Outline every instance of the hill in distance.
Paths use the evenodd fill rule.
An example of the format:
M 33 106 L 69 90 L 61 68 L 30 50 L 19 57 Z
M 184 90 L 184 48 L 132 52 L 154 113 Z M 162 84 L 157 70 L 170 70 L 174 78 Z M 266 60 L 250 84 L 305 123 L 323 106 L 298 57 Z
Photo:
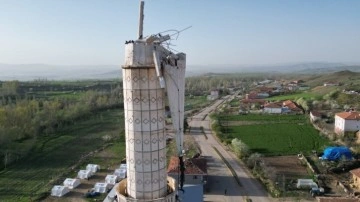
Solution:
M 311 86 L 320 86 L 327 82 L 339 83 L 345 86 L 348 85 L 356 85 L 360 84 L 360 72 L 355 72 L 348 70 L 344 70 L 342 71 L 341 71 L 325 74 L 313 76 L 308 78 L 306 83 Z
M 58 65 L 36 64 L 6 64 L 0 63 L 0 80 L 16 80 L 27 81 L 42 78 L 40 79 L 59 80 L 71 80 L 94 79 L 108 79 L 121 78 L 121 65 Z M 232 65 L 188 65 L 186 73 L 186 77 L 193 76 L 200 76 L 198 75 L 213 76 L 227 74 L 232 74 L 236 73 L 245 76 L 251 73 L 256 73 L 287 74 L 318 75 L 325 74 L 342 70 L 348 70 L 352 72 L 360 72 L 360 66 L 355 65 L 351 66 L 345 65 L 341 63 L 326 63 L 316 62 L 314 63 L 302 63 L 294 64 L 272 65 L 258 65 L 254 66 Z
M 4 64 L 0 63 L 0 80 L 16 80 L 27 81 L 41 78 L 41 80 L 45 78 L 51 80 L 70 80 L 93 79 L 106 79 L 121 78 L 121 69 L 120 65 L 58 65 L 36 64 Z

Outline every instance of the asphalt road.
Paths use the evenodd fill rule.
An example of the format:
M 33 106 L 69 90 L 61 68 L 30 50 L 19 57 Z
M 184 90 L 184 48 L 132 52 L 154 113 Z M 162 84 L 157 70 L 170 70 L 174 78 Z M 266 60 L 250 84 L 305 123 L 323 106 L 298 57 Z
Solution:
M 204 201 L 233 202 L 246 201 L 247 198 L 254 202 L 268 202 L 273 200 L 264 189 L 260 183 L 252 177 L 252 175 L 248 172 L 243 164 L 237 160 L 236 156 L 231 152 L 229 151 L 214 138 L 210 126 L 210 120 L 208 115 L 225 100 L 218 100 L 212 105 L 204 109 L 198 114 L 188 119 L 189 124 L 191 127 L 190 134 L 193 136 L 200 147 L 202 155 L 208 159 L 208 180 L 204 192 Z M 228 167 L 215 150 L 214 146 L 221 154 L 235 171 L 238 176 L 240 182 L 240 186 L 235 180 Z M 201 125 L 204 128 L 205 136 L 200 129 Z

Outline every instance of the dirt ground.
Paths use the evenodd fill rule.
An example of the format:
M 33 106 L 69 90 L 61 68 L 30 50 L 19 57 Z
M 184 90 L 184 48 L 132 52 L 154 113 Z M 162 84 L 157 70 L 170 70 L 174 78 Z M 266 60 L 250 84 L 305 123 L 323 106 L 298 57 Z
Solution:
M 262 159 L 267 167 L 271 167 L 273 168 L 276 175 L 280 176 L 284 175 L 286 179 L 294 179 L 303 178 L 310 175 L 308 173 L 305 165 L 301 163 L 300 159 L 295 155 L 296 156 L 284 156 L 270 157 L 266 157 L 262 158 Z

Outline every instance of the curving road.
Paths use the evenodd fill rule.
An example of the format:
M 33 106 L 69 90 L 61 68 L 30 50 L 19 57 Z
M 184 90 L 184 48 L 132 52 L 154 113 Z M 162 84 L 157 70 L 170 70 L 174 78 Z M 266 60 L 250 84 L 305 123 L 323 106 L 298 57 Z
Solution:
M 225 100 L 219 100 L 210 106 L 204 109 L 198 114 L 188 119 L 188 122 L 191 127 L 190 134 L 193 136 L 200 147 L 202 155 L 208 158 L 208 181 L 204 191 L 204 201 L 233 202 L 246 201 L 247 198 L 254 202 L 269 202 L 273 200 L 258 181 L 253 178 L 242 163 L 238 161 L 235 155 L 227 149 L 214 138 L 210 126 L 210 120 L 208 115 L 220 105 Z M 240 186 L 235 180 L 229 169 L 214 148 L 216 148 L 235 171 L 238 176 L 240 182 Z M 205 135 L 201 132 L 200 127 L 203 127 Z

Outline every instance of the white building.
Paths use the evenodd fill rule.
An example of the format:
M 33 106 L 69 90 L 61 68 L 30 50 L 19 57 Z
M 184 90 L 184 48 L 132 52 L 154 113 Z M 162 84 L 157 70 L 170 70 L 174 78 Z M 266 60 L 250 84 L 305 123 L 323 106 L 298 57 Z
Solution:
M 266 113 L 277 114 L 281 114 L 282 112 L 282 104 L 280 103 L 267 103 L 269 104 L 265 104 L 264 107 L 263 112 Z
M 360 129 L 360 113 L 358 112 L 352 111 L 350 112 L 345 112 L 337 113 L 335 116 L 335 132 L 338 134 L 343 134 L 346 132 L 352 132 L 359 131 Z
M 110 189 L 110 185 L 107 183 L 99 183 L 99 182 L 95 184 L 94 189 L 95 192 L 104 193 L 105 193 Z
M 114 173 L 112 174 L 117 176 L 122 179 L 123 179 L 127 177 L 127 170 L 125 169 L 115 169 Z
M 59 185 L 55 185 L 52 189 L 51 192 L 51 196 L 61 197 L 68 193 L 69 191 L 69 189 L 67 187 Z
M 100 166 L 96 164 L 89 164 L 86 166 L 86 170 L 90 170 L 92 173 L 96 173 L 99 169 L 100 171 Z
M 127 169 L 127 164 L 120 164 L 119 169 Z
M 88 179 L 92 176 L 92 172 L 89 170 L 80 170 L 78 173 L 77 177 L 80 179 Z
M 310 118 L 311 122 L 315 122 L 321 119 L 321 114 L 319 112 L 315 111 L 311 111 L 310 114 Z
M 207 96 L 207 99 L 210 100 L 215 100 L 219 98 L 219 91 L 217 90 L 213 90 L 209 93 L 211 94 Z
M 66 178 L 64 182 L 63 181 L 64 186 L 68 187 L 69 189 L 73 189 L 80 185 L 80 183 L 81 183 L 79 179 L 67 178 Z
M 113 186 L 114 185 L 119 181 L 120 177 L 115 175 L 107 175 L 105 179 L 105 183 L 109 184 Z

